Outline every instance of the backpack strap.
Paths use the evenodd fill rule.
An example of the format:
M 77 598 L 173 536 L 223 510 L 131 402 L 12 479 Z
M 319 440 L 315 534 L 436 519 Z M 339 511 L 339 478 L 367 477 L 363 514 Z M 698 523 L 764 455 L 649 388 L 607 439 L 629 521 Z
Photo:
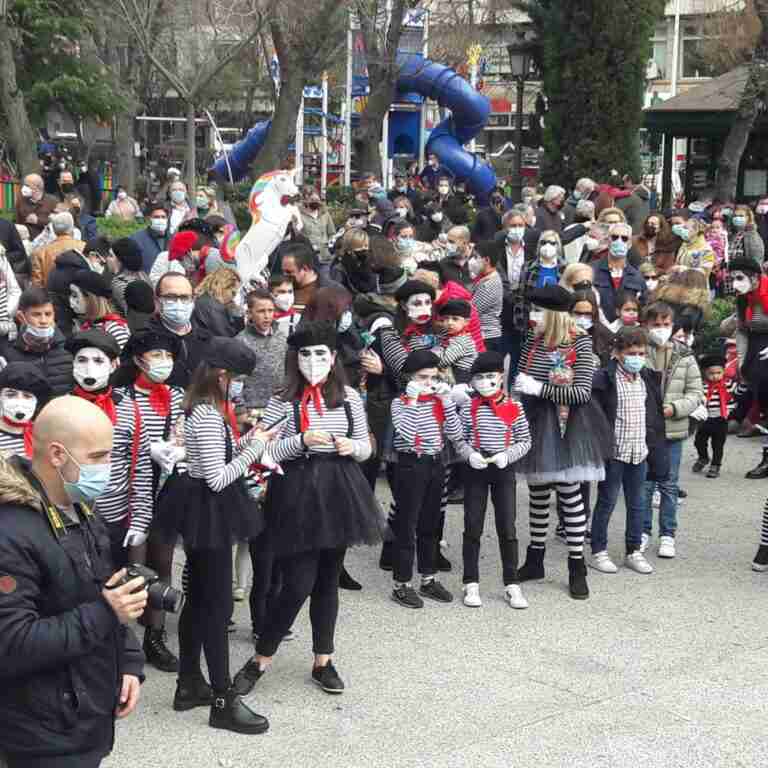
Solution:
M 343 404 L 346 417 L 347 421 L 347 438 L 352 438 L 354 425 L 351 409 L 351 406 L 348 400 L 345 399 Z
M 131 523 L 134 492 L 134 482 L 141 438 L 142 422 L 140 411 L 135 399 L 132 400 L 134 415 L 134 431 L 131 449 L 131 464 L 129 474 L 129 501 L 125 527 L 129 528 Z

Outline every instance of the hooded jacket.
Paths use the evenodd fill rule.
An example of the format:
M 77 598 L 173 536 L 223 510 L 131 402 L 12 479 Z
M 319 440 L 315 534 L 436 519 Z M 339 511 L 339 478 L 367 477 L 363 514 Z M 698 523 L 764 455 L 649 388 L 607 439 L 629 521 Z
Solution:
M 0 752 L 20 758 L 70 756 L 95 751 L 110 752 L 114 738 L 114 714 L 124 673 L 142 678 L 143 656 L 131 631 L 121 625 L 100 591 L 113 572 L 108 534 L 99 518 L 82 506 L 78 508 L 79 523 L 64 520 L 49 500 L 27 461 L 16 456 L 10 461 L 0 460 L 0 682 L 4 694 L 0 698 Z

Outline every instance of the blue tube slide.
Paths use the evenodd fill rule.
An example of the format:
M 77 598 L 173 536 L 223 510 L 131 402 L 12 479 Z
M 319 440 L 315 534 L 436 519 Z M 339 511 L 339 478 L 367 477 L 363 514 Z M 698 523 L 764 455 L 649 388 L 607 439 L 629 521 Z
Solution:
M 263 146 L 265 142 L 271 126 L 271 120 L 256 123 L 248 132 L 245 137 L 236 143 L 229 153 L 229 164 L 234 182 L 238 181 L 247 175 L 250 164 Z M 223 153 L 213 166 L 212 170 L 222 179 L 229 180 L 229 174 L 226 157 Z

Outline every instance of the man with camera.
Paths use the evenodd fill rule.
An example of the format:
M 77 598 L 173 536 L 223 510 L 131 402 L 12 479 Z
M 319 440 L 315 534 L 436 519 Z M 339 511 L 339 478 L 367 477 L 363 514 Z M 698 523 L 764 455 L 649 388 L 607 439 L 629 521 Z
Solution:
M 113 747 L 115 720 L 131 713 L 137 704 L 144 660 L 139 645 L 127 625 L 141 615 L 148 600 L 143 578 L 125 579 L 126 571 L 112 572 L 109 537 L 102 523 L 91 511 L 91 499 L 98 497 L 109 481 L 112 426 L 108 417 L 96 406 L 83 399 L 69 396 L 54 399 L 43 409 L 34 424 L 32 461 L 16 457 L 0 463 L 0 690 L 0 765 L 5 758 L 8 768 L 96 768 Z

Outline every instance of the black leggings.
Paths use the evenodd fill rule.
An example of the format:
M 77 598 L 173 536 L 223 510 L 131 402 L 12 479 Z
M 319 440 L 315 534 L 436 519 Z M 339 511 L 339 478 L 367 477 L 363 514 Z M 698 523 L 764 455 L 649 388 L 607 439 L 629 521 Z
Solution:
M 233 610 L 232 590 L 232 553 L 229 547 L 225 549 L 214 549 L 187 551 L 188 579 L 187 598 L 179 620 L 180 676 L 200 674 L 200 652 L 204 649 L 212 687 L 217 692 L 226 691 L 230 686 L 228 622 Z
M 253 573 L 252 587 L 250 592 L 249 603 L 253 633 L 261 635 L 264 630 L 266 619 L 273 607 L 282 587 L 282 579 L 279 564 L 272 551 L 268 538 L 268 534 L 265 532 L 249 542 L 249 547 Z
M 728 432 L 728 421 L 723 418 L 710 418 L 700 424 L 696 432 L 694 443 L 700 460 L 708 462 L 708 446 L 710 439 L 712 446 L 712 465 L 719 467 L 722 465 L 724 448 Z
M 280 594 L 269 607 L 263 633 L 256 645 L 257 654 L 271 658 L 276 652 L 282 639 L 291 628 L 300 610 L 308 598 L 310 599 L 310 616 L 313 638 L 313 652 L 318 655 L 332 654 L 334 650 L 334 636 L 339 604 L 338 595 L 339 576 L 346 548 L 309 551 L 279 558 L 277 566 L 280 570 L 283 582 Z

